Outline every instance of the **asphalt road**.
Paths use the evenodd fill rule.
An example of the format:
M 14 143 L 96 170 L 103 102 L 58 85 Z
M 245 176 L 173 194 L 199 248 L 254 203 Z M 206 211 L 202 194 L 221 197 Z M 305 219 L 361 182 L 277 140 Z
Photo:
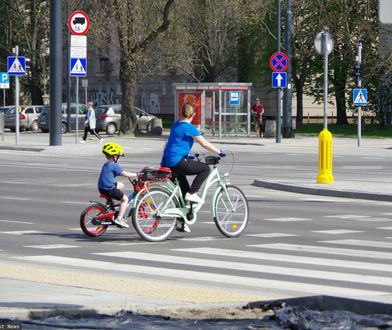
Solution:
M 294 176 L 313 169 L 308 164 L 317 162 L 312 154 L 290 155 L 236 150 L 232 182 L 240 187 L 248 197 L 251 215 L 249 226 L 241 237 L 233 239 L 224 238 L 218 231 L 210 216 L 207 202 L 191 233 L 175 233 L 170 240 L 160 243 L 148 243 L 141 240 L 133 230 L 110 229 L 102 238 L 94 239 L 86 237 L 79 228 L 79 216 L 90 200 L 97 199 L 96 182 L 103 159 L 91 156 L 78 157 L 0 150 L 0 260 L 47 266 L 121 277 L 128 274 L 138 278 L 159 280 L 236 291 L 249 297 L 264 299 L 323 294 L 387 302 L 391 300 L 392 251 L 392 212 L 390 203 L 383 202 L 303 195 L 270 190 L 252 186 L 253 178 L 281 171 L 292 171 Z M 134 154 L 121 160 L 121 165 L 129 170 L 136 171 L 146 165 L 156 165 L 160 154 L 155 150 Z M 343 163 L 384 168 L 384 159 L 347 157 Z M 229 156 L 222 168 L 229 169 L 234 165 Z M 334 168 L 339 171 L 339 164 Z

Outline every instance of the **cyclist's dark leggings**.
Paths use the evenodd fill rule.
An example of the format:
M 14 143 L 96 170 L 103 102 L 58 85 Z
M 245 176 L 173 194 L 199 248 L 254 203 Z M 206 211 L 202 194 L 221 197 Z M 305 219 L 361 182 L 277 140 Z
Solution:
M 192 194 L 198 192 L 198 191 L 205 180 L 208 176 L 210 172 L 210 167 L 205 163 L 201 162 L 191 159 L 184 158 L 175 166 L 171 167 L 171 169 L 176 175 L 179 181 L 180 186 L 183 196 L 188 192 Z M 186 175 L 196 175 L 196 176 L 191 186 L 189 184 Z

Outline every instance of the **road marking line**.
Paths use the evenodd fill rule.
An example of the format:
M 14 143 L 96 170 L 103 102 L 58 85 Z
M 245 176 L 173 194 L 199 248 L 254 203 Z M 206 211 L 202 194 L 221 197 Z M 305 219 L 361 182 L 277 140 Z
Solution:
M 45 232 L 33 230 L 26 230 L 24 231 L 8 231 L 0 232 L 2 234 L 21 235 L 38 234 L 42 234 Z
M 289 281 L 271 280 L 260 278 L 238 276 L 213 273 L 206 273 L 194 271 L 155 267 L 151 267 L 136 265 L 125 264 L 103 261 L 97 261 L 89 259 L 83 259 L 45 255 L 35 256 L 13 257 L 15 259 L 19 260 L 66 266 L 70 266 L 79 268 L 94 269 L 98 269 L 106 271 L 111 271 L 140 274 L 145 278 L 147 274 L 157 276 L 161 279 L 164 277 L 184 279 L 187 281 L 203 281 L 230 285 L 242 283 L 248 286 L 266 289 L 277 288 L 284 290 L 288 290 L 296 292 L 304 292 L 322 294 L 330 294 L 342 296 L 343 292 L 345 296 L 354 296 L 385 295 L 386 292 L 370 290 L 346 288 Z
M 376 227 L 377 229 L 384 230 L 392 230 L 392 227 Z
M 355 283 L 379 285 L 392 286 L 392 282 L 389 276 L 388 277 L 349 273 L 304 269 L 300 268 L 277 266 L 263 265 L 247 263 L 243 263 L 227 261 L 213 260 L 167 255 L 165 255 L 128 251 L 122 252 L 114 252 L 94 253 L 92 254 L 98 255 L 129 259 L 133 259 L 146 261 L 161 262 L 180 265 L 189 265 L 193 266 L 235 270 L 256 273 L 264 273 L 307 278 L 340 281 Z
M 27 247 L 29 248 L 46 249 L 56 249 L 73 248 L 77 248 L 81 246 L 70 245 L 60 244 L 53 244 L 51 245 L 28 245 L 23 247 Z
M 74 204 L 83 205 L 87 205 L 89 204 L 85 202 L 71 201 L 61 201 L 61 203 L 68 204 Z
M 385 259 L 392 260 L 392 253 L 364 250 L 326 247 L 310 245 L 301 245 L 281 243 L 273 243 L 271 244 L 264 244 L 246 245 L 252 247 L 272 249 L 292 251 L 310 253 L 316 253 L 338 255 L 351 256 L 355 257 L 368 258 L 372 258 Z
M 0 222 L 14 223 L 27 224 L 35 224 L 32 222 L 23 221 L 11 220 L 7 220 L 1 219 Z
M 292 217 L 289 217 L 285 218 L 270 218 L 264 219 L 262 220 L 271 221 L 285 222 L 298 221 L 310 221 L 313 219 L 305 218 L 298 218 Z
M 349 239 L 345 239 L 343 240 L 336 240 L 322 241 L 323 243 L 334 244 L 350 245 L 359 246 L 369 247 L 386 248 L 392 248 L 392 243 L 387 242 L 371 241 L 363 240 Z
M 186 248 L 172 249 L 175 251 L 179 251 L 189 253 L 193 253 L 230 257 L 243 259 L 246 258 L 260 260 L 279 261 L 283 262 L 303 264 L 346 268 L 370 270 L 368 269 L 384 272 L 392 272 L 392 265 L 388 264 L 364 262 L 336 259 L 314 257 L 296 256 L 284 254 L 280 254 L 239 250 L 225 249 L 203 247 L 201 248 Z
M 0 196 L 0 199 L 13 200 L 26 201 L 31 200 L 30 198 L 26 198 L 11 196 Z
M 323 216 L 327 218 L 331 218 L 348 219 L 353 219 L 366 218 L 370 218 L 370 216 L 358 215 L 331 215 L 327 216 Z
M 361 233 L 364 231 L 352 230 L 339 229 L 335 230 L 328 230 L 312 231 L 312 232 L 316 233 L 320 233 L 336 235 L 343 234 L 357 233 Z
M 270 238 L 284 237 L 295 236 L 299 236 L 295 234 L 277 233 L 264 233 L 266 234 L 260 233 L 262 234 L 244 234 L 243 236 L 255 237 Z
M 0 181 L 0 183 L 11 184 L 26 184 L 26 182 L 14 181 Z

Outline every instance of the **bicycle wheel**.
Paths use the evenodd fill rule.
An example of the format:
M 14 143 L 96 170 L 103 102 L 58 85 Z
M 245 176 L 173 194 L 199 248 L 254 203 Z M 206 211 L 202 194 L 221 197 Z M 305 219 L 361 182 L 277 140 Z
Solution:
M 234 237 L 238 236 L 243 232 L 247 225 L 249 217 L 249 210 L 247 200 L 243 192 L 237 186 L 227 185 L 227 195 L 223 189 L 218 193 L 213 205 L 214 205 L 214 221 L 219 231 L 226 237 Z
M 137 233 L 145 240 L 152 242 L 162 241 L 167 239 L 176 228 L 176 217 L 161 217 L 156 213 L 163 211 L 163 206 L 167 203 L 167 209 L 168 208 L 174 208 L 178 207 L 178 202 L 176 198 L 172 198 L 168 203 L 166 202 L 170 199 L 170 193 L 164 189 L 154 188 L 154 189 L 145 194 L 140 197 L 132 214 L 132 223 Z
M 103 213 L 107 212 L 107 209 L 101 205 L 97 204 L 92 204 L 84 210 L 81 214 L 80 219 L 80 225 L 82 230 L 87 236 L 92 237 L 98 237 L 102 235 L 107 229 L 108 225 L 102 225 L 96 222 L 94 218 Z

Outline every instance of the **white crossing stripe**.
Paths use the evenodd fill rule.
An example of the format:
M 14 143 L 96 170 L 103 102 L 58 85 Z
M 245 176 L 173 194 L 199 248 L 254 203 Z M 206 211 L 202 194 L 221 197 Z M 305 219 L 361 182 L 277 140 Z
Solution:
M 33 230 L 26 230 L 24 231 L 8 231 L 0 232 L 2 234 L 21 235 L 36 234 L 42 234 L 45 232 Z
M 88 204 L 86 202 L 74 201 L 61 201 L 61 203 L 68 204 L 73 204 L 82 205 L 86 205 L 86 208 Z
M 279 233 L 261 233 L 259 234 L 246 234 L 242 236 L 246 236 L 253 237 L 270 238 L 286 237 L 293 236 L 299 236 L 295 234 Z
M 392 227 L 377 227 L 377 229 L 384 230 L 392 230 Z
M 312 232 L 316 233 L 320 233 L 336 235 L 342 234 L 359 233 L 363 232 L 364 231 L 352 230 L 339 229 L 335 230 L 328 230 L 312 231 Z
M 315 284 L 290 281 L 269 280 L 261 278 L 239 276 L 183 270 L 168 268 L 151 267 L 102 261 L 97 261 L 89 259 L 84 259 L 54 256 L 50 255 L 35 256 L 13 257 L 13 259 L 57 265 L 70 266 L 79 268 L 94 269 L 99 269 L 105 271 L 110 271 L 140 274 L 145 278 L 147 274 L 157 276 L 163 279 L 163 277 L 182 279 L 186 281 L 202 281 L 233 285 L 233 283 L 238 286 L 240 282 L 247 286 L 255 287 L 264 289 L 277 288 L 290 291 L 342 296 L 342 292 L 346 296 L 379 296 L 387 294 L 381 291 L 360 289 L 346 288 Z
M 346 245 L 363 246 L 368 247 L 387 248 L 392 248 L 392 243 L 388 242 L 373 241 L 361 240 L 349 239 L 346 239 L 342 240 L 336 240 L 322 241 L 322 242 L 330 244 L 339 244 Z
M 283 222 L 300 221 L 309 221 L 313 219 L 305 218 L 298 218 L 292 217 L 288 217 L 286 218 L 270 218 L 264 219 L 262 220 L 273 221 Z
M 0 219 L 0 222 L 14 223 L 27 224 L 35 224 L 32 222 L 22 221 L 14 220 L 10 220 Z
M 23 247 L 25 247 L 41 249 L 57 249 L 72 248 L 76 248 L 81 246 L 70 245 L 60 244 L 53 244 L 51 245 L 28 245 Z
M 245 263 L 232 262 L 228 261 L 213 260 L 167 255 L 163 255 L 148 253 L 127 251 L 123 252 L 117 252 L 95 253 L 93 254 L 115 257 L 148 261 L 162 262 L 176 264 L 225 269 L 254 272 L 294 276 L 309 278 L 314 278 L 328 280 L 367 284 L 392 286 L 392 282 L 389 276 L 387 277 L 366 275 L 351 273 L 336 272 L 304 269 L 289 267 L 274 266 Z
M 239 250 L 225 249 L 203 247 L 201 248 L 186 248 L 174 249 L 174 251 L 179 251 L 189 253 L 205 254 L 210 255 L 238 258 L 242 259 L 246 258 L 258 260 L 264 260 L 284 262 L 323 266 L 356 269 L 373 270 L 387 272 L 392 272 L 392 265 L 388 264 L 374 263 L 353 261 L 347 260 L 335 259 L 298 256 L 283 254 L 279 254 Z
M 358 215 L 331 215 L 327 216 L 323 216 L 327 218 L 331 218 L 348 219 L 353 219 L 366 218 L 370 218 L 370 216 Z
M 29 198 L 25 198 L 13 196 L 0 196 L 0 199 L 12 200 L 25 201 L 32 200 Z
M 263 244 L 247 245 L 251 247 L 273 249 L 291 251 L 303 252 L 310 253 L 317 253 L 337 255 L 341 255 L 357 257 L 385 259 L 392 260 L 392 253 L 375 251 L 363 250 L 354 249 L 338 248 L 324 247 L 320 246 L 304 245 L 300 245 L 280 243 L 274 243 L 270 244 Z

